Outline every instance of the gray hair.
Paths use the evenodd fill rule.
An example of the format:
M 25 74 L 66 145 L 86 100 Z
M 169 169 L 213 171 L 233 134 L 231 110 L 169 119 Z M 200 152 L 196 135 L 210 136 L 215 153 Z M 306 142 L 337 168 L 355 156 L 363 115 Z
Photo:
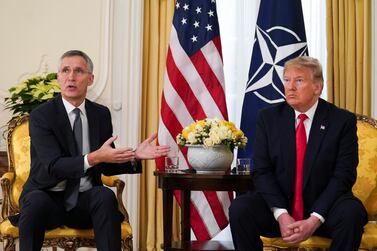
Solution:
M 89 56 L 85 53 L 79 50 L 70 50 L 66 52 L 60 57 L 60 61 L 59 65 L 61 65 L 62 60 L 67 57 L 71 57 L 76 56 L 82 57 L 85 61 L 87 65 L 88 69 L 87 70 L 91 73 L 93 73 L 93 67 L 94 69 L 93 63 Z

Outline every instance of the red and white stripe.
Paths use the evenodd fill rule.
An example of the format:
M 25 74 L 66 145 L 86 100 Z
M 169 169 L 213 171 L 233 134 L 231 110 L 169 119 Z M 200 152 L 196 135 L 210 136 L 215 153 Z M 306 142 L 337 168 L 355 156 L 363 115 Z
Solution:
M 168 145 L 177 149 L 180 159 L 180 168 L 185 169 L 189 168 L 187 161 L 185 148 L 178 150 L 175 139 L 184 127 L 197 120 L 207 118 L 211 118 L 228 119 L 226 105 L 224 87 L 223 62 L 222 61 L 220 37 L 216 37 L 190 58 L 180 45 L 175 28 L 172 25 L 172 30 L 166 63 L 166 67 L 164 79 L 164 88 L 162 96 L 161 113 L 158 135 L 158 141 L 160 145 Z M 207 240 L 213 237 L 228 225 L 228 210 L 232 197 L 232 192 L 221 192 L 195 191 L 191 193 L 191 226 L 197 240 Z M 158 168 L 163 168 L 163 163 L 160 161 L 156 161 Z M 174 193 L 179 204 L 180 202 L 180 193 Z

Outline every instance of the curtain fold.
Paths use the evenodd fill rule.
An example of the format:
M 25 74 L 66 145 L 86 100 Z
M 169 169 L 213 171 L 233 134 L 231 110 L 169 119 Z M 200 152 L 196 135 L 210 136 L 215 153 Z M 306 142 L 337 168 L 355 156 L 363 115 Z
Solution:
M 328 100 L 338 106 L 346 109 L 352 112 L 370 116 L 371 114 L 371 11 L 371 0 L 328 0 L 326 3 L 327 13 L 326 17 L 327 29 L 327 51 L 328 55 L 327 70 Z
M 143 55 L 142 78 L 141 138 L 145 139 L 158 130 L 161 96 L 163 84 L 163 78 L 170 31 L 174 9 L 174 0 L 144 0 Z M 155 161 L 146 161 L 141 176 L 140 188 L 141 194 L 140 205 L 139 244 L 140 250 L 161 250 L 160 245 L 163 241 L 162 206 L 162 195 L 161 190 L 157 189 L 156 177 L 153 174 L 156 168 Z M 173 234 L 177 235 L 177 231 L 173 229 Z M 176 225 L 177 220 L 173 221 Z

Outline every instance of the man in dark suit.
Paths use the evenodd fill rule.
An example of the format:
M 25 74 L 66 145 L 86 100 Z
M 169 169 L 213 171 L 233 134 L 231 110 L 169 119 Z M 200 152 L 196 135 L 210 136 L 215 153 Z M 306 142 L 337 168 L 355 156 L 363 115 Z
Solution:
M 58 79 L 61 89 L 61 95 L 33 110 L 30 115 L 31 159 L 31 166 L 30 175 L 24 186 L 20 201 L 20 213 L 18 222 L 20 238 L 20 251 L 41 250 L 45 230 L 65 225 L 76 228 L 94 228 L 97 249 L 104 251 L 119 251 L 121 242 L 121 222 L 123 218 L 118 210 L 117 201 L 113 192 L 102 185 L 101 174 L 112 175 L 127 173 L 141 173 L 140 159 L 151 159 L 166 155 L 169 151 L 169 146 L 154 146 L 150 144 L 155 138 L 155 134 L 143 142 L 135 149 L 127 147 L 115 148 L 114 143 L 117 137 L 112 135 L 112 125 L 110 112 L 108 108 L 86 99 L 87 88 L 93 83 L 93 64 L 91 60 L 84 52 L 75 50 L 64 53 L 61 58 L 58 74 Z
M 356 179 L 356 168 L 358 164 L 358 147 L 356 130 L 356 119 L 354 114 L 339 108 L 319 98 L 323 88 L 322 68 L 318 60 L 306 56 L 290 60 L 285 64 L 283 81 L 285 92 L 286 102 L 261 110 L 258 114 L 253 156 L 254 166 L 253 172 L 255 189 L 233 201 L 229 211 L 230 215 L 230 223 L 233 241 L 237 250 L 264 250 L 259 236 L 282 237 L 286 242 L 295 243 L 303 241 L 314 234 L 331 238 L 331 251 L 358 250 L 367 216 L 364 206 L 352 193 L 352 187 Z

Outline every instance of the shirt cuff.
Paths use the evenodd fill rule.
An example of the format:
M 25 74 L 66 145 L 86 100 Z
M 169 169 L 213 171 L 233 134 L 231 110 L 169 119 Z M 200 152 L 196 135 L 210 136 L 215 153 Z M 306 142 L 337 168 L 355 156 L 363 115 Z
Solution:
M 87 170 L 91 167 L 93 167 L 89 164 L 88 159 L 88 154 L 84 155 L 84 172 L 85 174 Z
M 311 216 L 314 216 L 318 218 L 321 222 L 322 223 L 326 222 L 325 221 L 324 217 L 319 214 L 315 212 L 311 213 Z
M 287 210 L 283 208 L 278 208 L 275 207 L 271 208 L 271 210 L 273 213 L 275 219 L 278 220 L 278 218 L 281 214 L 285 213 L 289 213 L 288 212 Z

